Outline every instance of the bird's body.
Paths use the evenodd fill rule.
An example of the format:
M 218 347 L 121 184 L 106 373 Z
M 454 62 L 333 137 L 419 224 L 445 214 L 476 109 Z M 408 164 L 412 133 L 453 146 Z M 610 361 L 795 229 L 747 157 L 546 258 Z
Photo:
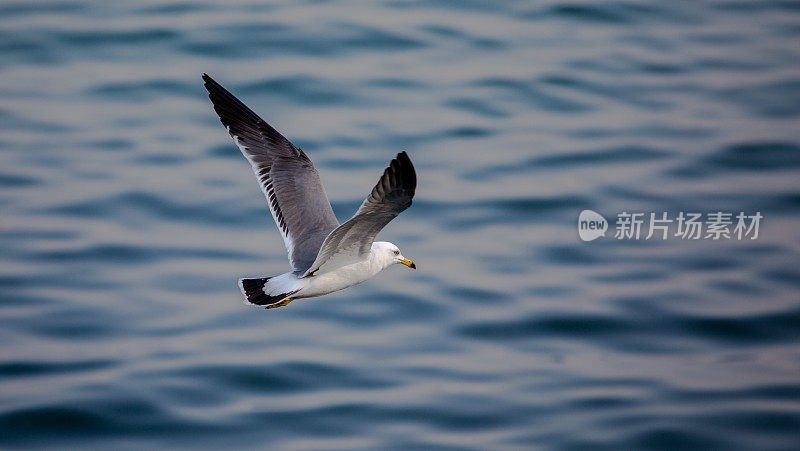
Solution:
M 265 290 L 265 294 L 273 296 L 280 296 L 286 293 L 294 293 L 289 297 L 296 299 L 320 296 L 344 289 L 363 282 L 376 275 L 384 269 L 396 262 L 391 258 L 387 258 L 382 249 L 375 249 L 376 245 L 383 246 L 390 244 L 385 242 L 374 242 L 372 250 L 367 258 L 358 262 L 338 268 L 332 271 L 309 277 L 302 278 L 291 272 L 286 273 L 270 278 Z
M 268 202 L 269 209 L 282 235 L 289 254 L 292 271 L 273 277 L 239 279 L 239 285 L 249 303 L 272 308 L 286 305 L 294 299 L 320 296 L 361 283 L 396 262 L 415 269 L 415 264 L 403 256 L 393 243 L 374 241 L 375 236 L 390 221 L 411 205 L 416 185 L 416 172 L 406 153 L 402 152 L 393 160 L 354 216 L 343 224 L 338 223 L 310 158 L 205 73 L 203 78 L 216 112 L 242 152 L 250 162 Z

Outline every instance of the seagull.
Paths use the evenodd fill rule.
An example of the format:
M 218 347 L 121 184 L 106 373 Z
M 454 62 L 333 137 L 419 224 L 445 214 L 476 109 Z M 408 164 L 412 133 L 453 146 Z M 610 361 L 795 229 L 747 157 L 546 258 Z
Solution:
M 295 299 L 315 297 L 338 291 L 365 281 L 393 264 L 401 264 L 416 270 L 415 262 L 404 257 L 397 246 L 389 242 L 375 240 L 376 235 L 394 218 L 411 206 L 416 187 L 416 171 L 406 152 L 401 152 L 392 160 L 370 193 L 353 216 L 341 225 L 337 220 L 313 163 L 303 150 L 297 147 L 207 74 L 202 77 L 215 111 L 238 147 L 250 163 L 268 203 L 269 209 L 284 240 L 292 270 L 278 276 L 239 279 L 239 286 L 248 303 L 269 309 L 286 306 Z

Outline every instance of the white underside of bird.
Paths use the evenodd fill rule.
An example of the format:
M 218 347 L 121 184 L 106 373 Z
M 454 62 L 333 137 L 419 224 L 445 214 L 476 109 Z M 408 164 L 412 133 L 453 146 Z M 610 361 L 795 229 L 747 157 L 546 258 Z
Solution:
M 265 289 L 265 293 L 270 296 L 279 296 L 285 293 L 294 293 L 287 297 L 293 299 L 316 297 L 338 291 L 363 282 L 373 277 L 391 265 L 398 263 L 410 266 L 415 264 L 401 255 L 396 256 L 392 254 L 397 247 L 387 242 L 374 242 L 371 251 L 364 260 L 337 268 L 328 272 L 309 277 L 299 277 L 292 272 L 288 272 L 271 278 Z

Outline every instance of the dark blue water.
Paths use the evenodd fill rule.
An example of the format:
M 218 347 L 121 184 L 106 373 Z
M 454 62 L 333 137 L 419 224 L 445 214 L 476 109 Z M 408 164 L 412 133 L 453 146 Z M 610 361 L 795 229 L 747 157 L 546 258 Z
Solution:
M 64 0 L 48 2 L 2 1 L 0 14 L 0 448 L 195 449 L 799 449 L 800 430 L 800 5 L 792 1 L 462 2 L 116 2 Z M 396 266 L 371 281 L 346 291 L 270 311 L 243 306 L 235 279 L 286 272 L 285 250 L 249 167 L 217 121 L 200 82 L 202 71 L 211 74 L 312 155 L 341 220 L 353 213 L 393 154 L 408 150 L 420 173 L 416 204 L 381 233 L 419 264 L 416 273 Z M 579 241 L 575 220 L 584 208 L 613 219 L 618 212 L 759 212 L 764 216 L 758 240 L 618 240 L 610 233 L 592 244 Z

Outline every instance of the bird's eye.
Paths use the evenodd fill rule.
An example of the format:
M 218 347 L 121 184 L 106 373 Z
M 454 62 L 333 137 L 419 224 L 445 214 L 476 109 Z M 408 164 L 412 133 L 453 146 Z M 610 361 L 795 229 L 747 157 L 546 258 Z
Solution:
M 394 252 L 394 255 L 399 255 L 399 251 L 396 250 L 392 252 Z

